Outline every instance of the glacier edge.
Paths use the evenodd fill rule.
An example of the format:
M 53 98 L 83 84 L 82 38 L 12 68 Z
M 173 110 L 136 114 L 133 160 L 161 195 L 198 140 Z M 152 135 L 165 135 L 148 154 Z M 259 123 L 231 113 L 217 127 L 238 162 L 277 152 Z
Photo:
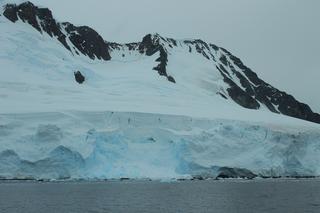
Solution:
M 59 112 L 51 113 L 0 114 L 0 178 L 5 179 L 83 179 L 117 179 L 124 178 L 140 179 L 144 178 L 157 179 L 169 179 L 190 178 L 198 176 L 217 177 L 222 168 L 242 168 L 264 177 L 292 176 L 297 177 L 320 176 L 320 168 L 318 164 L 320 158 L 320 130 L 314 127 L 296 128 L 289 127 L 283 130 L 271 125 L 266 124 L 241 121 L 216 119 L 204 119 L 181 116 L 139 113 L 120 112 Z

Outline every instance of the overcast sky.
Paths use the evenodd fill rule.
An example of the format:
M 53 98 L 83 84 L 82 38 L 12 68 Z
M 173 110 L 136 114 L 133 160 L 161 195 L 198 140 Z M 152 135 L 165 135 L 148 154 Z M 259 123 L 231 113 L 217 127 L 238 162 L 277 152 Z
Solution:
M 56 17 L 61 21 L 69 21 L 77 25 L 87 25 L 93 27 L 108 41 L 126 42 L 139 41 L 145 34 L 157 32 L 165 36 L 181 39 L 186 38 L 199 38 L 226 48 L 243 60 L 246 65 L 250 67 L 263 79 L 278 88 L 294 95 L 300 100 L 309 103 L 316 111 L 320 112 L 320 100 L 319 91 L 320 69 L 318 64 L 320 60 L 320 0 L 191 0 L 53 0 L 32 0 L 37 4 L 50 7 Z

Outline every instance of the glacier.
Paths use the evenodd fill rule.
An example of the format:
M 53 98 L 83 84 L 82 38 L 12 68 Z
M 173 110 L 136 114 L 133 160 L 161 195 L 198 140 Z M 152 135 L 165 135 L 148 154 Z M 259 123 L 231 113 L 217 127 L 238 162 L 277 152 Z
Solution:
M 178 41 L 178 46 L 169 50 L 166 71 L 178 82 L 174 84 L 153 69 L 159 64 L 160 51 L 150 56 L 129 50 L 130 46 L 110 43 L 111 61 L 92 59 L 83 54 L 76 54 L 76 48 L 69 51 L 56 39 L 43 32 L 39 32 L 21 20 L 14 23 L 0 15 L 0 65 L 0 179 L 33 179 L 64 180 L 84 179 L 91 180 L 132 178 L 137 179 L 191 179 L 196 177 L 213 178 L 234 173 L 235 177 L 241 177 L 241 172 L 246 177 L 258 176 L 263 177 L 302 177 L 319 176 L 320 128 L 318 124 L 271 112 L 263 102 L 258 110 L 251 110 L 240 106 L 225 93 L 223 98 L 221 92 L 230 88 L 219 71 L 218 65 L 226 63 L 224 70 L 241 90 L 247 91 L 235 73 L 242 72 L 224 51 L 202 52 L 194 45 L 186 45 L 184 41 Z M 81 71 L 87 80 L 81 85 L 74 81 L 74 71 Z M 214 54 L 211 61 L 203 55 Z M 174 41 L 160 38 L 160 42 Z M 268 106 L 278 110 L 279 106 L 275 105 Z M 164 47 L 169 48 L 170 43 L 164 43 Z M 254 89 L 258 87 L 250 82 Z M 8 1 L 0 1 L 2 5 Z M 70 46 L 70 39 L 66 39 Z
M 50 113 L 0 114 L 0 177 L 4 179 L 47 179 L 51 180 L 82 179 L 92 180 L 129 178 L 138 179 L 148 178 L 158 180 L 178 179 L 182 178 L 189 179 L 198 176 L 216 178 L 219 174 L 219 168 L 244 168 L 261 177 L 291 177 L 320 176 L 319 162 L 320 158 L 320 132 L 318 127 L 307 127 L 287 128 L 258 123 L 231 120 L 195 118 L 190 117 L 158 114 L 125 112 L 85 112 L 67 111 L 69 112 Z

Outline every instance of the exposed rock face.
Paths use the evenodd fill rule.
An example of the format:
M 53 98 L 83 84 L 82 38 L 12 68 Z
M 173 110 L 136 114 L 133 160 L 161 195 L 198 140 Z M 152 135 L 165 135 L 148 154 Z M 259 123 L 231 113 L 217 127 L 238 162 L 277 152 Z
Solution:
M 92 59 L 99 58 L 97 59 L 109 60 L 111 59 L 108 48 L 108 45 L 97 32 L 90 28 L 85 26 L 77 27 L 69 23 L 60 24 L 53 18 L 52 13 L 49 9 L 45 8 L 40 8 L 34 5 L 30 2 L 26 2 L 19 5 L 11 4 L 6 5 L 4 11 L 4 16 L 14 23 L 20 19 L 24 22 L 29 24 L 41 33 L 47 33 L 52 37 L 56 37 L 64 46 L 66 48 L 71 52 L 71 48 L 68 44 L 67 37 L 73 45 L 72 49 L 78 54 L 78 50 L 83 54 L 88 56 Z M 68 33 L 63 33 L 64 30 Z
M 245 75 L 238 73 L 237 77 L 238 76 L 243 87 L 246 88 L 246 93 L 262 104 L 268 107 L 269 110 L 276 113 L 280 113 L 285 115 L 306 120 L 313 122 L 320 123 L 320 115 L 313 112 L 309 106 L 296 100 L 293 96 L 289 95 L 286 93 L 275 88 L 269 84 L 260 79 L 252 70 L 244 65 L 239 58 L 235 57 L 231 53 L 224 49 L 222 49 L 229 57 L 232 63 L 239 67 Z M 246 108 L 252 108 L 251 106 Z
M 142 54 L 146 54 L 147 56 L 151 56 L 157 53 L 159 53 L 160 57 L 155 60 L 160 63 L 157 66 L 153 68 L 154 70 L 158 71 L 159 75 L 167 77 L 168 81 L 173 82 L 171 83 L 176 83 L 175 79 L 171 76 L 168 75 L 167 70 L 168 55 L 167 51 L 164 46 L 160 43 L 160 40 L 164 38 L 158 35 L 153 36 L 149 34 L 144 37 L 142 41 L 139 45 L 139 52 Z M 170 39 L 170 40 L 172 44 L 176 46 L 176 41 L 172 39 Z M 170 43 L 169 45 L 172 47 Z
M 15 22 L 20 19 L 25 22 L 28 23 L 41 33 L 46 32 L 52 37 L 56 37 L 69 51 L 70 48 L 66 41 L 66 36 L 61 31 L 60 25 L 54 19 L 50 10 L 46 8 L 39 8 L 35 6 L 30 2 L 26 2 L 19 5 L 11 4 L 6 6 L 4 12 L 4 16 L 8 18 L 10 21 Z
M 229 84 L 230 88 L 227 89 L 227 91 L 230 97 L 237 103 L 242 106 L 246 108 L 253 109 L 259 109 L 260 105 L 256 100 L 243 90 L 235 83 L 223 72 L 221 70 L 222 68 L 224 71 L 224 69 L 221 65 L 221 69 L 218 66 L 217 68 L 220 72 L 223 77 L 224 77 L 224 81 L 228 84 Z
M 99 58 L 97 59 L 110 60 L 111 58 L 108 49 L 108 45 L 98 33 L 91 28 L 86 26 L 77 27 L 70 23 L 62 23 L 65 28 L 65 29 L 69 36 L 70 40 L 77 49 L 78 50 L 83 54 L 88 56 L 92 59 Z
M 80 84 L 82 84 L 85 80 L 85 78 L 80 71 L 76 71 L 78 72 L 74 72 L 75 80 Z
M 205 42 L 199 39 L 195 39 L 197 40 L 185 40 L 184 43 L 190 47 L 189 51 L 190 52 L 192 52 L 192 48 L 191 47 L 195 47 L 195 48 L 197 52 L 198 53 L 202 55 L 209 60 L 213 60 L 216 61 L 214 56 L 211 50 L 213 49 L 213 50 L 217 51 L 219 48 L 216 46 L 212 44 L 208 44 Z

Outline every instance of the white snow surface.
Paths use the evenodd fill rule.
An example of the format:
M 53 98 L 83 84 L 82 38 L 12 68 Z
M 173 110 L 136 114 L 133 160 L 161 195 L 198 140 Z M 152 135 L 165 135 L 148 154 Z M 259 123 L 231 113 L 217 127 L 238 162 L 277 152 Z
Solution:
M 1 74 L 0 83 L 0 113 L 57 112 L 68 110 L 87 111 L 113 111 L 154 113 L 193 116 L 191 117 L 216 118 L 260 122 L 270 122 L 276 124 L 302 125 L 315 126 L 314 124 L 285 116 L 272 113 L 262 107 L 260 110 L 248 110 L 238 105 L 231 100 L 226 100 L 215 93 L 224 91 L 227 87 L 215 67 L 215 63 L 194 52 L 189 54 L 187 46 L 182 46 L 171 50 L 167 70 L 168 74 L 176 78 L 177 84 L 169 83 L 166 78 L 161 76 L 153 69 L 157 64 L 158 55 L 150 57 L 132 53 L 126 50 L 111 52 L 112 61 L 92 60 L 83 55 L 74 55 L 65 49 L 62 44 L 45 33 L 41 34 L 29 25 L 20 21 L 13 23 L 0 15 L 0 42 L 1 46 L 0 53 Z M 82 85 L 77 84 L 74 78 L 74 72 L 79 70 L 86 78 L 86 82 Z M 123 52 L 126 58 L 121 57 Z
M 14 24 L 0 15 L 0 75 L 0 177 L 10 178 L 25 177 L 56 179 L 63 178 L 84 178 L 95 179 L 128 177 L 161 179 L 185 177 L 200 174 L 217 174 L 214 168 L 224 166 L 250 169 L 257 174 L 272 175 L 320 175 L 319 157 L 320 153 L 320 125 L 272 113 L 265 109 L 255 110 L 244 109 L 232 101 L 223 99 L 215 93 L 225 90 L 225 84 L 212 62 L 197 54 L 190 56 L 185 47 L 176 48 L 170 53 L 167 71 L 179 83 L 175 84 L 169 82 L 152 69 L 158 56 L 148 57 L 141 55 L 132 55 L 124 49 L 125 61 L 118 51 L 111 52 L 112 61 L 91 60 L 87 57 L 74 55 L 65 49 L 62 44 L 45 33 L 41 34 L 30 26 L 20 21 Z M 81 85 L 75 82 L 73 73 L 79 69 L 86 77 L 85 83 Z

